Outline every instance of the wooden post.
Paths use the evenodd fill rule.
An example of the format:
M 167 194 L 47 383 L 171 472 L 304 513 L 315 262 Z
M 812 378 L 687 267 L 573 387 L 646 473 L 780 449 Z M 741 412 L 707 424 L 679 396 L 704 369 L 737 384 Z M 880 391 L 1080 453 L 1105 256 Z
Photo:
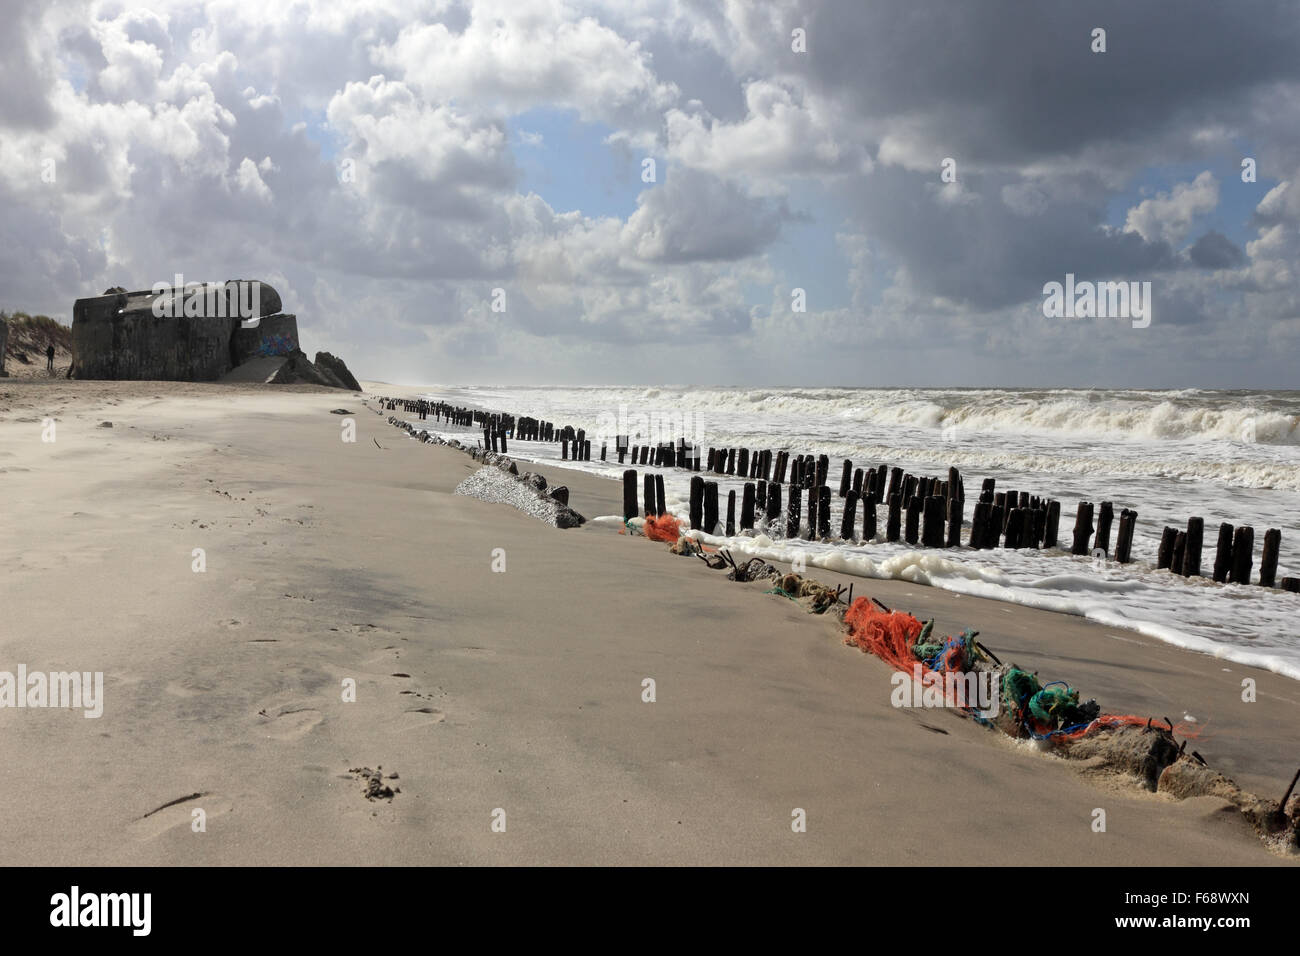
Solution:
M 876 494 L 873 490 L 862 499 L 863 507 L 863 530 L 862 541 L 867 542 L 873 541 L 877 533 L 877 499 Z
M 865 492 L 864 484 L 865 478 L 864 470 L 860 468 L 854 471 L 852 482 L 852 490 L 860 496 Z
M 831 490 L 827 485 L 821 485 L 818 490 L 819 497 L 818 518 L 818 538 L 829 538 L 831 530 L 830 523 Z
M 602 442 L 601 446 L 600 455 L 600 460 L 604 463 L 607 459 L 607 443 Z
M 1300 578 L 1294 577 L 1283 577 L 1280 582 L 1280 586 L 1283 590 L 1294 593 L 1300 593 Z
M 839 492 L 839 497 L 843 498 L 846 497 L 849 490 L 852 478 L 852 461 L 846 458 L 843 463 Z
M 1091 502 L 1081 501 L 1078 506 L 1072 551 L 1076 555 L 1085 555 L 1089 553 L 1088 547 L 1093 531 L 1093 506 Z
M 901 493 L 896 492 L 889 497 L 888 502 L 886 537 L 887 542 L 898 542 L 900 535 L 902 497 Z
M 718 519 L 718 499 L 719 487 L 717 481 L 704 481 L 704 530 L 709 534 L 716 534 Z
M 655 481 L 656 503 L 656 514 L 661 517 L 666 514 L 666 500 L 664 482 L 662 474 L 655 474 Z
M 786 538 L 794 539 L 798 537 L 800 520 L 800 505 L 801 499 L 797 488 L 792 485 L 789 490 L 789 495 L 787 509 Z
M 985 540 L 985 548 L 994 549 L 998 547 L 1005 525 L 1005 505 L 1000 505 L 995 503 L 991 510 Z
M 785 484 L 786 471 L 788 463 L 788 452 L 783 450 L 777 453 L 775 468 L 775 479 L 778 484 Z
M 728 501 L 725 529 L 726 537 L 734 537 L 736 530 L 735 520 L 736 518 L 736 494 L 734 488 L 728 491 Z
M 1274 587 L 1280 548 L 1280 542 L 1281 534 L 1280 529 L 1270 529 L 1265 532 L 1260 568 L 1259 585 L 1263 587 Z
M 904 535 L 906 543 L 916 545 L 919 539 L 919 532 L 920 518 L 923 505 L 923 501 L 918 497 L 913 497 L 907 506 L 906 515 L 905 531 Z
M 816 461 L 816 470 L 814 483 L 819 487 L 825 485 L 827 480 L 829 465 L 829 457 L 826 455 L 819 455 Z
M 1230 583 L 1249 584 L 1253 562 L 1253 528 L 1248 526 L 1242 526 L 1235 529 L 1232 548 L 1232 560 L 1231 571 L 1229 579 Z
M 1185 576 L 1200 576 L 1203 545 L 1204 520 L 1200 517 L 1193 517 L 1188 520 L 1181 573 Z
M 1186 541 L 1186 532 L 1178 529 L 1175 536 L 1173 549 L 1170 562 L 1170 569 L 1176 573 L 1181 575 L 1184 564 Z
M 1129 509 L 1123 509 L 1121 513 L 1115 552 L 1115 560 L 1122 565 L 1130 562 L 1130 555 L 1137 512 Z
M 739 474 L 743 477 L 750 477 L 749 471 L 750 465 L 750 453 L 748 448 L 741 447 L 738 453 L 736 466 Z
M 950 548 L 959 547 L 963 520 L 964 499 L 954 494 L 947 501 L 947 520 L 948 524 L 946 546 Z
M 1100 502 L 1096 534 L 1092 550 L 1100 549 L 1108 558 L 1110 553 L 1110 535 L 1113 518 L 1113 504 L 1109 501 Z
M 926 547 L 944 547 L 944 519 L 945 503 L 943 498 L 936 495 L 932 495 L 922 499 L 923 519 L 922 544 Z
M 859 494 L 850 488 L 845 496 L 840 537 L 844 540 L 851 540 L 854 536 L 856 520 L 856 510 Z
M 1173 527 L 1167 526 L 1163 529 L 1157 556 L 1157 569 L 1171 569 L 1173 552 L 1176 544 L 1178 530 Z
M 1219 528 L 1213 574 L 1213 580 L 1218 583 L 1223 583 L 1227 582 L 1232 566 L 1232 550 L 1234 534 L 1234 526 L 1228 523 L 1222 523 Z
M 623 497 L 625 522 L 639 514 L 637 499 L 637 471 L 633 469 L 626 469 L 623 475 Z
M 970 547 L 977 549 L 984 549 L 984 536 L 985 536 L 992 506 L 991 502 L 985 500 L 982 493 L 981 499 L 974 506 L 969 542 Z
M 704 479 L 697 475 L 691 478 L 690 484 L 689 507 L 689 517 L 691 529 L 702 529 L 703 518 L 702 513 L 703 491 Z
M 655 495 L 654 476 L 650 473 L 646 473 L 643 477 L 643 496 L 645 517 L 649 517 L 655 514 Z
M 901 493 L 901 484 L 903 476 L 903 469 L 900 467 L 893 467 L 890 471 L 888 489 L 886 499 L 887 501 L 897 494 Z
M 568 446 L 568 438 L 562 438 L 562 460 L 568 460 L 569 455 Z
M 996 482 L 995 478 L 983 478 L 980 500 L 990 503 L 994 502 Z
M 766 507 L 766 516 L 769 521 L 769 533 L 776 534 L 776 523 L 780 514 L 782 502 L 782 485 L 770 481 L 767 488 Z
M 741 529 L 752 529 L 754 525 L 754 518 L 756 495 L 756 489 L 754 483 L 748 482 L 744 485 L 740 523 Z
M 1053 548 L 1057 546 L 1060 514 L 1060 502 L 1054 499 L 1048 502 L 1048 506 L 1043 539 L 1043 548 Z
M 1025 509 L 1016 507 L 1010 509 L 1005 531 L 1005 547 L 1009 549 L 1018 549 L 1023 547 L 1022 539 L 1024 529 Z
M 736 457 L 736 448 L 732 448 L 728 450 L 726 466 L 726 473 L 729 475 L 735 475 Z

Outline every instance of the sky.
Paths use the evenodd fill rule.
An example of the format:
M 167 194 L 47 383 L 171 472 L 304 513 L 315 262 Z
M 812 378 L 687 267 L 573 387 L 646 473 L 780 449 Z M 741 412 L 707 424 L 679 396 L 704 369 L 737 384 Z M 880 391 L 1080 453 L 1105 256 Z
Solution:
M 1300 388 L 1300 1 L 839 0 L 350 0 L 0 1 L 0 308 L 71 318 L 74 300 L 116 286 L 144 290 L 159 282 L 259 278 L 272 284 L 297 318 L 304 350 L 340 354 L 360 378 L 406 384 L 649 384 L 1218 388 Z M 1150 283 L 1150 321 L 1049 315 L 1045 285 L 1075 281 Z

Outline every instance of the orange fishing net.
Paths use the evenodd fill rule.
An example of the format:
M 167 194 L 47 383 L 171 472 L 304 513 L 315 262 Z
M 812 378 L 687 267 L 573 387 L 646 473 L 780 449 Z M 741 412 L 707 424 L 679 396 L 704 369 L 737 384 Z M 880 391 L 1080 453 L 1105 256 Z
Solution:
M 844 621 L 848 628 L 845 643 L 877 656 L 899 670 L 910 672 L 917 659 L 910 649 L 922 632 L 922 622 L 906 612 L 882 610 L 868 598 L 858 597 L 845 613 Z
M 661 516 L 648 516 L 645 520 L 643 527 L 643 533 L 649 539 L 662 542 L 675 543 L 681 535 L 681 526 L 679 521 L 670 515 L 665 514 Z

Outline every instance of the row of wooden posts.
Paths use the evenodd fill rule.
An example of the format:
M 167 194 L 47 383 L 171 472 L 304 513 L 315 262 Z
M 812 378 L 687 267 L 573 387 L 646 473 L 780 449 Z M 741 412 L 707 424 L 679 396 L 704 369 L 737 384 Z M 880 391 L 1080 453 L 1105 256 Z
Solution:
M 743 486 L 737 511 L 737 492 L 729 490 L 724 523 L 720 521 L 719 483 L 694 474 L 690 487 L 690 527 L 713 532 L 721 525 L 729 537 L 765 518 L 769 533 L 779 533 L 783 509 L 785 537 L 812 539 L 831 539 L 829 457 L 739 448 L 708 448 L 702 462 L 700 446 L 682 439 L 654 444 L 632 444 L 629 435 L 614 436 L 618 462 L 750 478 Z M 950 466 L 946 478 L 912 475 L 886 464 L 855 469 L 850 459 L 842 462 L 838 495 L 844 501 L 838 536 L 842 540 L 874 541 L 878 533 L 878 507 L 885 506 L 885 540 L 929 547 L 960 547 L 966 490 L 959 469 Z M 1057 547 L 1061 502 L 1013 490 L 997 491 L 995 478 L 985 478 L 971 518 L 968 546 L 976 549 Z M 484 431 L 484 447 L 507 454 L 507 436 L 520 441 L 560 442 L 562 460 L 591 460 L 592 444 L 584 430 L 541 420 L 418 400 L 381 399 L 391 411 L 398 407 L 461 426 L 479 425 Z M 1097 556 L 1129 564 L 1138 512 L 1122 508 L 1116 525 L 1112 502 L 1078 502 L 1070 548 L 1071 554 Z M 1249 584 L 1253 563 L 1254 528 L 1223 523 L 1219 529 L 1212 575 L 1215 582 Z M 1166 526 L 1157 553 L 1157 567 L 1190 577 L 1201 575 L 1204 520 L 1193 516 L 1184 530 Z M 637 469 L 624 470 L 624 518 L 666 513 L 662 474 L 645 474 L 639 505 Z M 1257 584 L 1300 593 L 1300 578 L 1288 577 L 1275 581 L 1282 533 L 1270 528 L 1265 534 Z M 600 461 L 607 461 L 607 444 L 601 443 Z M 861 509 L 861 536 L 855 534 Z M 808 521 L 802 521 L 805 501 Z

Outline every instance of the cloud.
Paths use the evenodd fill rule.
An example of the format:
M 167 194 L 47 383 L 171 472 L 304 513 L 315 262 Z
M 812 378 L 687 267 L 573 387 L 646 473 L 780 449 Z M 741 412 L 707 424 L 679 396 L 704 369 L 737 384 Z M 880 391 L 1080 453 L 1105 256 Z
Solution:
M 1219 183 L 1208 170 L 1201 173 L 1190 183 L 1178 183 L 1169 192 L 1161 192 L 1154 198 L 1144 200 L 1127 212 L 1124 230 L 1139 235 L 1149 243 L 1161 239 L 1175 245 L 1184 239 L 1196 218 L 1213 211 L 1219 202 Z

